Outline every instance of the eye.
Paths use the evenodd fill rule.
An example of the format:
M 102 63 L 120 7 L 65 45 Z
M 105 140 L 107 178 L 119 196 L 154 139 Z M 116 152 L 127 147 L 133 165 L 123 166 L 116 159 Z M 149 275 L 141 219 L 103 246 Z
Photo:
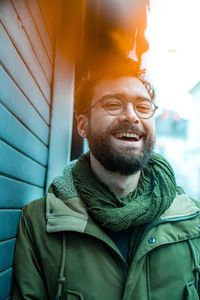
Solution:
M 103 107 L 107 110 L 115 110 L 122 109 L 120 108 L 124 105 L 123 104 L 119 99 L 115 99 L 111 98 L 113 99 L 105 99 L 103 102 Z
M 151 102 L 140 102 L 142 103 L 137 103 L 136 107 L 137 111 L 145 113 L 146 111 L 147 113 L 152 110 L 152 107 Z

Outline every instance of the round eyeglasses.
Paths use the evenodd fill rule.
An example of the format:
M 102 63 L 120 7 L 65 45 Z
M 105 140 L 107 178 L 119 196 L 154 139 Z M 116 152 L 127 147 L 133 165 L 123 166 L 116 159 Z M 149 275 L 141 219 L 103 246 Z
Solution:
M 105 111 L 111 115 L 121 115 L 126 109 L 129 102 L 126 101 L 122 96 L 118 95 L 106 95 L 100 99 L 94 104 L 84 111 L 84 113 L 86 113 L 100 102 L 102 106 Z M 134 110 L 136 114 L 139 118 L 146 119 L 151 118 L 154 114 L 158 107 L 155 103 L 148 99 L 144 98 L 140 98 L 135 102 L 130 102 L 133 106 Z

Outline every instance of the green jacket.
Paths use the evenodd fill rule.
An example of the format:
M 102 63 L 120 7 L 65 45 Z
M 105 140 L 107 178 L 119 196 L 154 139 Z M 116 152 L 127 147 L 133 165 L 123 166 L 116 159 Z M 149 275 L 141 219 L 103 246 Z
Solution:
M 193 201 L 185 195 L 178 195 L 170 207 L 161 217 L 159 221 L 150 225 L 144 233 L 132 262 L 129 267 L 114 242 L 88 214 L 85 204 L 75 193 L 70 190 L 68 198 L 63 201 L 56 197 L 51 189 L 46 197 L 32 202 L 23 208 L 17 239 L 14 265 L 15 277 L 13 299 L 55 299 L 57 295 L 62 295 L 60 299 L 75 300 L 81 299 L 88 300 L 178 300 L 186 299 L 191 300 L 199 299 L 197 292 L 200 268 L 200 214 L 199 203 Z

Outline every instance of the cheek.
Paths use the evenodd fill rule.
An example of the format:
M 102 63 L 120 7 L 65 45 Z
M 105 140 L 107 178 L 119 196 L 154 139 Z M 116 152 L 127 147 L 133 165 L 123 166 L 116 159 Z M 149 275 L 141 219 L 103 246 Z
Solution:
M 151 125 L 151 129 L 154 134 L 155 132 L 155 123 L 154 121 Z
M 154 120 L 149 120 L 145 122 L 144 126 L 147 132 L 153 134 L 151 135 L 155 135 L 155 120 L 153 119 Z
M 94 112 L 96 113 L 91 113 L 89 120 L 89 127 L 92 132 L 98 132 L 107 130 L 112 123 L 112 121 L 110 117 L 103 114 L 99 112 Z

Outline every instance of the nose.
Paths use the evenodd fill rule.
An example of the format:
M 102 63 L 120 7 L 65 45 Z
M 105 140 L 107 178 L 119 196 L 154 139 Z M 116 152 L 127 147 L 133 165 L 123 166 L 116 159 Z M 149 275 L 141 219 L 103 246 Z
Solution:
M 127 106 L 125 110 L 121 116 L 121 119 L 131 121 L 129 122 L 139 123 L 139 118 L 136 113 L 134 109 L 134 107 L 132 103 L 127 103 Z

